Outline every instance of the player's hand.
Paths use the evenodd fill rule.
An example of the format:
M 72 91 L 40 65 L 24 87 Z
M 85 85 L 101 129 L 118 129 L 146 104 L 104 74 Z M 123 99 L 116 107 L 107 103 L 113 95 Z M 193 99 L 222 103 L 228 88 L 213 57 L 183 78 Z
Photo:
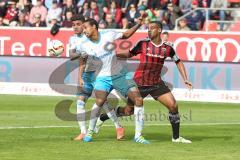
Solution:
M 148 15 L 145 11 L 144 13 L 142 13 L 140 17 L 137 19 L 137 23 L 140 25 L 144 24 L 145 18 L 149 16 Z
M 193 89 L 193 86 L 191 82 L 187 80 L 184 81 L 184 82 L 188 89 L 191 90 Z

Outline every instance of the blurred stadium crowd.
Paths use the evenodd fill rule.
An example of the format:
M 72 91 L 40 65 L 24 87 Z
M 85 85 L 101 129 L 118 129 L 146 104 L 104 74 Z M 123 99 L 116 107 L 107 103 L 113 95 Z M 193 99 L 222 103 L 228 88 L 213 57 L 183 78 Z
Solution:
M 135 24 L 136 19 L 140 16 L 141 12 L 146 12 L 149 16 L 145 19 L 145 23 L 140 29 L 147 29 L 147 24 L 153 20 L 158 20 L 162 21 L 164 30 L 172 30 L 176 27 L 180 30 L 186 31 L 191 30 L 202 30 L 207 16 L 211 19 L 215 19 L 224 21 L 239 20 L 240 15 L 239 11 L 213 10 L 207 14 L 203 10 L 199 10 L 187 16 L 179 21 L 178 26 L 175 26 L 175 20 L 185 14 L 187 14 L 191 11 L 199 7 L 204 8 L 220 8 L 224 9 L 229 8 L 240 8 L 240 0 L 0 0 L 0 26 L 14 26 L 37 27 L 52 27 L 54 24 L 58 24 L 62 27 L 71 28 L 71 17 L 75 14 L 81 14 L 87 17 L 93 18 L 99 22 L 99 28 L 113 28 L 124 29 L 129 28 Z M 225 24 L 220 22 L 217 30 L 227 30 Z

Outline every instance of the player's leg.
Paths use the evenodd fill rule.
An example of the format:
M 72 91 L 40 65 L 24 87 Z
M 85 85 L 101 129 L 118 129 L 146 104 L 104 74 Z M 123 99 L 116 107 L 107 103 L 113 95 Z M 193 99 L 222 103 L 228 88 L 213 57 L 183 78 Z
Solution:
M 159 101 L 161 103 L 166 107 L 168 108 L 169 112 L 169 118 L 172 128 L 173 135 L 172 136 L 172 141 L 174 142 L 191 143 L 191 141 L 185 139 L 179 136 L 180 124 L 180 118 L 178 110 L 178 106 L 174 97 L 168 88 L 164 83 L 161 83 L 160 85 L 156 87 L 156 89 L 151 92 L 151 94 L 155 100 Z
M 88 99 L 91 95 L 93 90 L 94 74 L 94 72 L 84 72 L 82 76 L 84 83 L 84 84 L 83 88 L 79 88 L 79 93 L 76 95 L 78 95 L 77 104 L 77 119 L 81 132 L 74 140 L 82 140 L 84 136 L 85 136 L 87 131 L 86 126 L 86 117 L 85 112 L 86 114 L 85 105 Z
M 89 126 L 86 136 L 83 138 L 84 142 L 88 142 L 92 141 L 92 137 L 94 130 L 94 129 L 96 125 L 97 119 L 99 116 L 99 115 L 101 108 L 106 100 L 107 97 L 109 93 L 105 91 L 97 90 L 95 90 L 95 96 L 96 98 L 95 103 L 92 108 L 91 111 L 89 123 Z
M 135 134 L 134 141 L 138 143 L 149 144 L 149 141 L 145 140 L 146 139 L 142 136 L 142 132 L 144 124 L 144 113 L 143 98 L 141 96 L 139 91 L 137 87 L 132 87 L 131 89 L 130 87 L 128 94 L 128 98 L 132 100 L 134 102 L 134 106 L 135 124 Z
M 121 140 L 124 139 L 125 132 L 123 127 L 121 125 L 118 119 L 114 110 L 110 109 L 108 105 L 107 106 L 107 102 L 105 102 L 103 106 L 103 107 L 105 111 L 105 112 L 110 119 L 111 119 L 115 126 L 116 130 L 116 132 L 117 140 Z
M 118 106 L 112 110 L 113 113 L 114 111 L 117 117 L 128 116 L 133 115 L 134 111 L 134 103 L 129 99 L 128 98 L 126 106 L 123 107 L 119 106 Z M 97 122 L 96 126 L 94 130 L 95 133 L 98 133 L 101 127 L 105 121 L 109 119 L 109 115 L 108 117 L 107 113 L 102 113 L 98 119 Z
M 112 109 L 112 111 L 114 111 L 117 117 L 128 116 L 132 115 L 134 111 L 134 103 L 129 99 L 128 98 L 127 103 L 125 106 L 118 106 Z M 103 122 L 109 119 L 108 115 L 106 113 L 102 113 L 99 118 L 99 120 Z
M 124 96 L 127 97 L 133 101 L 134 105 L 135 124 L 135 136 L 134 138 L 135 142 L 140 143 L 148 144 L 150 142 L 146 140 L 145 140 L 143 136 L 142 135 L 142 131 L 144 123 L 144 114 L 143 99 L 138 88 L 137 87 L 136 83 L 130 78 L 132 77 L 128 77 L 128 74 L 126 70 L 122 70 L 120 74 L 118 76 L 114 77 L 113 85 L 116 90 Z
M 79 96 L 77 100 L 77 121 L 79 125 L 80 129 L 80 133 L 76 138 L 75 136 L 74 140 L 82 140 L 85 135 L 87 131 L 86 127 L 85 112 L 85 106 L 86 100 L 85 102 L 85 97 L 81 96 Z
M 118 106 L 115 108 L 114 109 L 117 116 L 118 117 L 126 116 L 130 116 L 134 114 L 134 102 L 130 99 L 128 97 L 127 102 L 127 103 L 124 107 Z M 141 97 L 145 98 L 149 93 L 147 89 L 146 91 L 146 87 L 141 87 L 139 86 L 138 88 L 140 92 L 141 96 Z M 104 113 L 102 114 L 101 114 L 98 120 L 100 126 L 102 125 L 104 121 L 108 120 L 109 118 L 106 113 L 105 115 Z M 99 131 L 97 130 L 99 129 L 95 128 L 96 133 Z
M 103 107 L 103 108 L 112 121 L 113 121 L 117 131 L 117 139 L 122 139 L 124 136 L 124 131 L 119 122 L 117 119 L 117 117 L 114 112 L 111 112 L 108 107 L 106 102 L 108 94 L 111 92 L 112 88 L 112 86 L 111 79 L 102 78 L 98 78 L 97 80 L 96 78 L 95 87 L 94 85 L 95 90 L 96 102 L 93 107 L 92 110 L 89 125 L 88 133 L 86 137 L 90 137 L 89 139 L 91 140 L 92 135 L 94 128 L 95 128 L 97 119 L 99 116 L 100 107 L 104 106 Z M 87 138 L 83 138 L 86 140 L 84 141 L 88 141 Z
M 129 98 L 128 97 L 126 106 L 123 107 L 119 106 L 118 106 L 115 108 L 114 109 L 117 116 L 118 117 L 126 116 L 130 116 L 134 114 L 134 102 Z M 106 115 L 108 114 L 103 113 L 103 115 L 102 113 L 98 119 L 97 124 L 95 128 L 94 132 L 97 133 L 99 132 L 100 128 L 107 119 L 108 121 L 109 117 Z M 138 87 L 141 97 L 145 98 L 149 93 L 149 91 L 145 88 L 147 87 L 143 87 L 139 86 Z
M 169 119 L 172 126 L 172 128 L 173 136 L 171 136 L 175 139 L 179 138 L 179 133 L 180 121 L 180 117 L 178 111 L 178 107 L 176 101 L 171 92 L 167 92 L 169 93 L 166 93 L 162 95 L 161 95 L 157 98 L 157 102 L 158 101 L 164 105 L 164 106 L 168 108 L 169 112 Z

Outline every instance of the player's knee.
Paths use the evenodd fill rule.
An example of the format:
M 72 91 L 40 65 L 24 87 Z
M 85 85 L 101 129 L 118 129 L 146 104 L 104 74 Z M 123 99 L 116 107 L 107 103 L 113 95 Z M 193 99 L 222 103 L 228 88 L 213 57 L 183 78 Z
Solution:
M 124 110 L 125 115 L 128 116 L 133 115 L 134 111 L 134 108 L 132 107 L 126 107 Z
M 178 111 L 178 106 L 175 100 L 174 102 L 170 103 L 169 106 L 169 111 L 173 113 L 179 112 Z
M 96 99 L 96 102 L 97 106 L 102 107 L 105 101 L 104 99 Z
M 137 106 L 142 106 L 143 104 L 143 98 L 139 96 L 140 97 L 137 97 L 134 99 L 136 107 Z

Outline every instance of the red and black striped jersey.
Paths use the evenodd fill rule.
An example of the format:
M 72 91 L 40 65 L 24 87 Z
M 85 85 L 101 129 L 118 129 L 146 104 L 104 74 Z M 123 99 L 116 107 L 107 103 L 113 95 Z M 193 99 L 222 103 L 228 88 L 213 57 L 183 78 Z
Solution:
M 171 43 L 165 42 L 159 45 L 154 44 L 149 38 L 148 38 L 138 41 L 135 46 L 129 51 L 132 57 L 133 56 L 140 55 L 140 63 L 134 75 L 134 79 L 138 86 L 149 86 L 158 84 L 161 80 L 161 71 L 164 64 L 165 58 L 169 57 L 176 62 L 180 61 L 173 48 Z

